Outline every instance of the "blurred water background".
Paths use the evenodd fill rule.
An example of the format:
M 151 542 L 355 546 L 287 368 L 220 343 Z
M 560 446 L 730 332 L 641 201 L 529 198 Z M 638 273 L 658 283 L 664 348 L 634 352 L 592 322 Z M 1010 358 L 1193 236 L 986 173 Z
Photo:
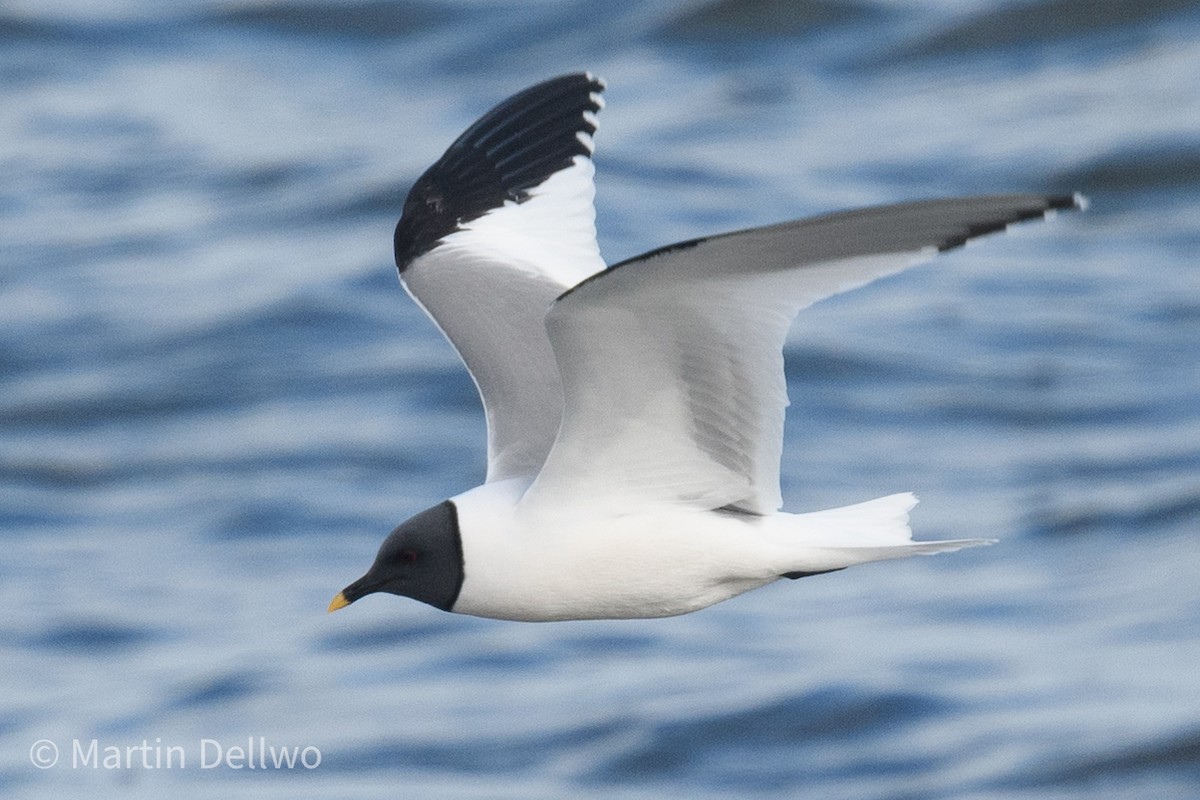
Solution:
M 411 798 L 1193 798 L 1200 793 L 1200 16 L 1195 2 L 894 0 L 599 2 L 7 0 L 0 4 L 0 704 L 0 792 L 4 797 Z M 804 313 L 786 353 L 792 397 L 782 477 L 789 510 L 816 509 L 913 489 L 917 537 L 995 536 L 999 546 L 775 585 L 684 619 L 528 625 L 463 618 L 383 595 L 327 617 L 329 596 L 361 573 L 394 523 L 482 479 L 485 429 L 473 387 L 450 348 L 400 289 L 390 257 L 391 229 L 409 184 L 476 115 L 524 85 L 578 68 L 609 80 L 598 140 L 598 235 L 609 263 L 678 239 L 864 204 L 968 193 L 1083 190 L 1092 209 L 996 237 Z M 236 769 L 229 753 L 248 744 L 306 750 L 309 767 Z M 118 769 L 97 763 L 110 746 L 122 752 Z M 174 746 L 186 761 L 155 767 Z

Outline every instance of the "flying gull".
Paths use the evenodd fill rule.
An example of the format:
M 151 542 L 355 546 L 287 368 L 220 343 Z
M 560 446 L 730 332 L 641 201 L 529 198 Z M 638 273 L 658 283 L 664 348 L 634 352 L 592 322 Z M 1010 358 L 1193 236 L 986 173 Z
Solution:
M 1041 219 L 1053 210 L 1082 208 L 1082 197 L 1021 194 L 928 200 L 847 211 L 680 242 L 607 267 L 599 253 L 594 230 L 592 145 L 604 82 L 581 72 L 543 82 L 506 99 L 468 128 L 411 188 L 395 231 L 393 248 L 403 285 L 457 349 L 481 395 L 488 426 L 486 482 L 409 518 L 385 539 L 370 570 L 333 598 L 331 612 L 377 591 L 406 596 L 446 611 L 520 621 L 663 617 L 696 611 L 782 578 L 799 578 L 875 561 L 957 550 L 989 540 L 913 541 L 907 518 L 917 498 L 905 492 L 841 508 L 799 514 L 782 512 L 779 474 L 787 399 L 782 346 L 798 310 L 1023 220 Z

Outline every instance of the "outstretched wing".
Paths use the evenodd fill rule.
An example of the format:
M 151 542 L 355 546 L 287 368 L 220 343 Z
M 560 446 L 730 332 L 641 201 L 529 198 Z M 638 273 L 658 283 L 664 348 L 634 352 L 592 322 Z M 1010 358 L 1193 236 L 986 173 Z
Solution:
M 538 84 L 505 100 L 474 123 L 411 188 L 395 231 L 395 256 L 403 284 L 456 348 L 480 391 L 488 423 L 488 481 L 537 474 L 552 444 L 561 418 L 561 384 L 543 321 L 546 311 L 563 291 L 603 268 L 594 230 L 592 142 L 604 84 L 589 74 L 571 74 Z
M 927 201 L 851 211 L 680 243 L 619 263 L 563 294 L 546 319 L 565 392 L 563 425 L 543 468 L 522 502 L 533 509 L 543 497 L 569 505 L 596 503 L 618 512 L 640 505 L 667 503 L 768 514 L 781 507 L 779 473 L 786 393 L 782 351 L 787 331 L 798 310 L 822 299 L 865 284 L 1015 222 L 1042 217 L 1050 210 L 1079 207 L 1082 198 L 1015 195 Z

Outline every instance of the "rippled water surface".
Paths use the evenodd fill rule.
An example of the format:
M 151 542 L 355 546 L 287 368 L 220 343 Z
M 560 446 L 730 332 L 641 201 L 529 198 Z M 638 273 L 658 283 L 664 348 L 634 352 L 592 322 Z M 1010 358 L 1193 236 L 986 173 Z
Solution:
M 1200 789 L 1200 108 L 1200 15 L 1194 2 L 892 0 L 807 2 L 324 2 L 16 0 L 0 5 L 0 674 L 0 793 L 5 797 L 445 797 L 1196 798 Z M 996 237 L 804 313 L 786 352 L 792 398 L 782 472 L 788 509 L 802 511 L 912 489 L 918 537 L 990 536 L 999 546 L 774 585 L 684 619 L 523 626 L 449 615 L 379 595 L 330 618 L 327 599 L 366 567 L 383 535 L 402 518 L 482 479 L 484 427 L 473 387 L 448 346 L 397 285 L 390 232 L 408 185 L 480 112 L 519 87 L 582 67 L 609 80 L 598 143 L 598 234 L 609 262 L 679 239 L 862 204 L 991 191 L 1085 191 L 1092 209 Z M 263 747 L 303 752 L 308 764 L 265 768 Z

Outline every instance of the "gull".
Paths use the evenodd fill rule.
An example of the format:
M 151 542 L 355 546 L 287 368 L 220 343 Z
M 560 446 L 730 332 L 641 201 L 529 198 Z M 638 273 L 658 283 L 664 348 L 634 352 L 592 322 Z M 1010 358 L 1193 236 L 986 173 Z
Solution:
M 606 267 L 594 230 L 593 141 L 605 83 L 586 72 L 537 83 L 502 102 L 469 127 L 411 187 L 395 230 L 394 251 L 403 286 L 454 346 L 478 387 L 487 422 L 486 482 L 413 516 L 386 536 L 369 571 L 333 597 L 331 613 L 377 591 L 405 596 L 449 612 L 516 621 L 651 618 L 691 613 L 773 582 L 841 570 L 858 564 L 989 544 L 990 540 L 913 541 L 908 521 L 916 496 L 900 493 L 841 508 L 802 513 L 783 513 L 779 474 L 787 397 L 782 348 L 797 311 L 825 298 L 863 285 L 1012 224 L 1083 206 L 1082 196 L 1018 194 L 927 200 L 846 211 L 680 242 Z

